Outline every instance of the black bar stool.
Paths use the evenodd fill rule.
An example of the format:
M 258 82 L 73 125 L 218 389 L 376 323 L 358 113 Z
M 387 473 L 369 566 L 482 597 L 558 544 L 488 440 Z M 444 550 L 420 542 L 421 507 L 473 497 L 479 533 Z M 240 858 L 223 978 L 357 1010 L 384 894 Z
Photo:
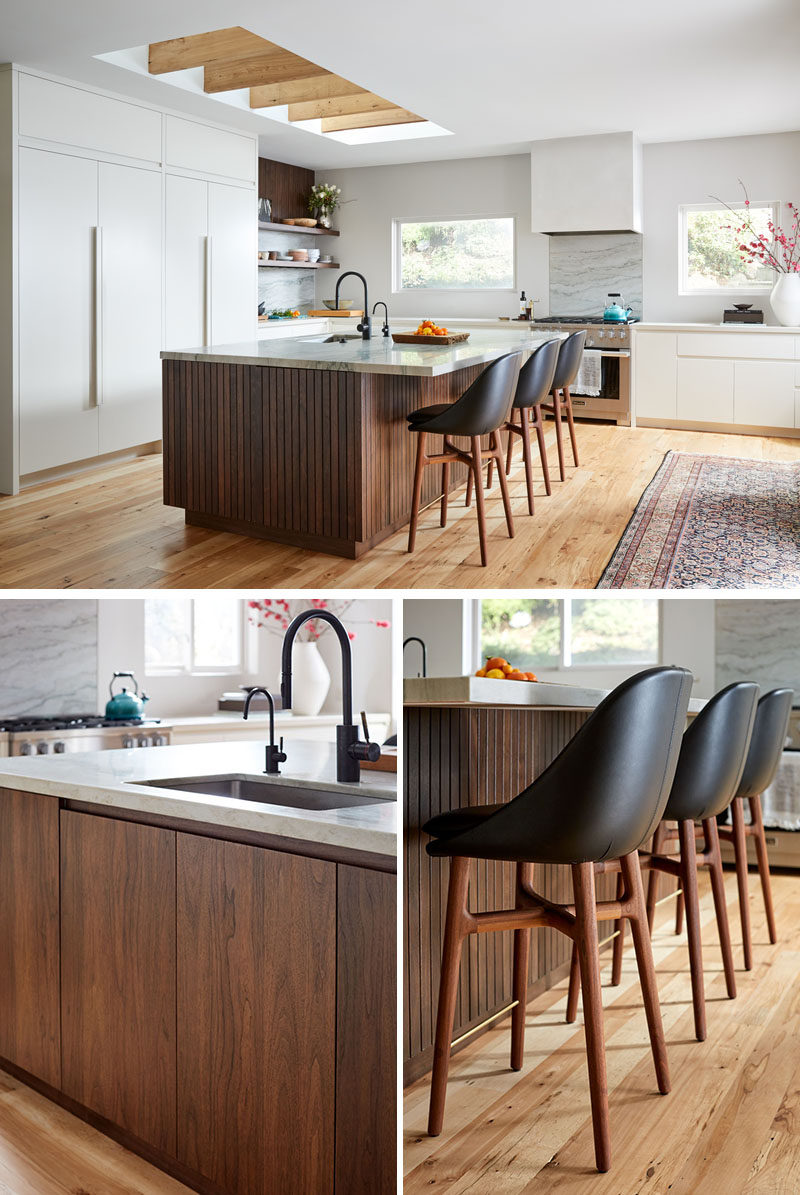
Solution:
M 605 1172 L 611 1164 L 607 1090 L 596 922 L 625 916 L 631 922 L 659 1091 L 668 1093 L 670 1084 L 637 850 L 652 834 L 663 813 L 678 758 L 692 680 L 690 672 L 680 668 L 654 668 L 632 677 L 607 696 L 549 767 L 520 794 L 507 804 L 457 809 L 433 818 L 423 829 L 435 839 L 426 846 L 430 856 L 451 858 L 428 1132 L 436 1137 L 442 1128 L 462 945 L 469 934 L 514 929 L 514 954 L 511 1068 L 522 1068 L 530 928 L 550 926 L 570 937 L 577 946 L 584 1002 L 586 1042 L 597 1169 Z M 516 862 L 516 908 L 473 914 L 468 908 L 470 858 Z M 556 905 L 533 890 L 533 870 L 536 863 L 570 864 L 575 904 Z M 624 885 L 618 900 L 597 902 L 595 892 L 595 862 L 618 858 Z
M 552 385 L 552 404 L 542 403 L 542 409 L 554 414 L 559 464 L 560 480 L 565 481 L 565 468 L 562 435 L 561 414 L 563 409 L 567 418 L 574 462 L 576 468 L 579 463 L 572 408 L 570 388 L 577 375 L 584 349 L 586 336 L 585 329 L 568 335 L 560 344 L 560 350 Z
M 641 855 L 641 869 L 650 871 L 647 899 L 647 920 L 652 931 L 657 895 L 659 872 L 678 877 L 684 892 L 696 1038 L 702 1042 L 706 1037 L 706 1023 L 697 874 L 698 867 L 709 866 L 728 997 L 735 998 L 736 989 L 716 818 L 730 803 L 739 786 L 751 738 L 759 690 L 757 684 L 742 682 L 727 686 L 709 700 L 684 733 L 677 767 L 662 820 L 655 831 L 651 851 Z M 618 982 L 625 928 L 621 920 L 616 926 L 612 982 Z M 577 1003 L 578 973 L 573 957 L 567 1020 L 573 1020 Z M 678 838 L 680 843 L 680 860 L 663 852 L 668 840 Z M 702 822 L 704 849 L 697 854 L 695 821 Z M 677 831 L 666 826 L 666 821 L 677 821 Z
M 519 371 L 522 355 L 519 350 L 505 355 L 490 363 L 457 401 L 451 404 L 437 404 L 417 409 L 408 415 L 409 430 L 419 433 L 413 489 L 408 551 L 412 552 L 415 544 L 424 466 L 442 463 L 442 488 L 440 526 L 446 526 L 450 464 L 458 462 L 466 463 L 475 478 L 481 558 L 483 567 L 487 564 L 485 503 L 481 483 L 482 460 L 497 460 L 503 501 L 509 537 L 513 537 L 514 531 L 507 485 L 502 469 L 502 447 L 498 429 L 504 425 L 510 410 Z M 443 448 L 441 453 L 426 456 L 425 447 L 428 434 L 442 434 Z M 458 448 L 451 441 L 451 436 L 468 437 L 472 443 L 469 451 Z M 481 437 L 487 435 L 490 439 L 490 447 L 482 450 Z

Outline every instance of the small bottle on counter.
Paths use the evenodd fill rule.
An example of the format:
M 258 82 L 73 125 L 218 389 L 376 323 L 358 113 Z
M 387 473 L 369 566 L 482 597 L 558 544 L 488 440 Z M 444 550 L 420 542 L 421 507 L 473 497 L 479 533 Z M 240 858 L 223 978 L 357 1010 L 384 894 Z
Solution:
M 521 318 L 527 318 L 526 312 L 527 310 L 527 300 L 525 291 L 523 290 L 520 297 L 519 312 Z
M 534 315 L 534 305 L 536 300 L 529 298 L 526 305 L 526 319 L 532 322 Z

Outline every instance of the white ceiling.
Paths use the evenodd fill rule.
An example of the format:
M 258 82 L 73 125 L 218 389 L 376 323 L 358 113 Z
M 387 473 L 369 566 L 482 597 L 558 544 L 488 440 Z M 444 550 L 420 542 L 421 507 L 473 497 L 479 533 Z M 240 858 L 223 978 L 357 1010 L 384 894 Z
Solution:
M 462 0 L 457 4 L 411 2 L 404 5 L 306 0 L 302 5 L 270 0 L 70 0 L 0 0 L 0 62 L 11 61 L 260 133 L 261 154 L 317 168 L 468 157 L 522 151 L 535 139 L 633 129 L 646 142 L 800 130 L 800 3 L 796 0 L 671 0 L 670 4 L 601 2 L 591 0 L 545 5 L 527 0 Z M 94 55 L 238 24 L 452 131 L 453 136 L 352 146 L 286 126 L 95 60 Z

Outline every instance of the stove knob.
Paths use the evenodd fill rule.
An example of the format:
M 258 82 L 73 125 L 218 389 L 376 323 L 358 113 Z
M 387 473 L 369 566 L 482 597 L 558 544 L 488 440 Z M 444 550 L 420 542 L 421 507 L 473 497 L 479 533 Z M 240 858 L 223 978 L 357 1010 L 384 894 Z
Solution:
M 146 747 L 150 746 L 150 739 L 146 736 L 139 736 L 137 740 L 137 747 Z
M 601 339 L 605 337 L 605 331 L 601 329 L 598 333 L 599 338 L 601 338 Z
M 66 745 L 64 741 L 59 740 L 53 743 L 53 749 L 54 753 L 66 753 Z
M 19 752 L 20 755 L 27 756 L 33 754 L 33 747 L 31 743 L 26 741 L 20 745 Z
M 128 749 L 135 747 L 135 741 L 133 737 L 129 735 L 123 737 L 122 743 L 122 747 Z
M 40 741 L 40 742 L 36 744 L 36 753 L 42 755 L 48 754 L 50 749 L 49 745 L 50 744 L 44 741 Z
M 615 338 L 616 334 L 613 330 L 609 330 L 607 334 L 609 338 Z
M 158 734 L 153 739 L 153 745 L 159 747 L 167 745 L 167 740 L 166 736 Z

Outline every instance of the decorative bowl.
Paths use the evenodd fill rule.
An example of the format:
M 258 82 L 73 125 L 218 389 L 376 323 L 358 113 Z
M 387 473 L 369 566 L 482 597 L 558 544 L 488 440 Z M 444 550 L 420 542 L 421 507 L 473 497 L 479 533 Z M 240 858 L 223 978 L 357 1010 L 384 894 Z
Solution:
M 753 305 L 752 303 L 734 303 L 733 305 L 736 310 L 741 311 L 746 311 L 751 309 Z
M 308 261 L 308 250 L 304 249 L 289 249 L 289 255 L 291 259 L 297 262 L 304 261 Z
M 308 260 L 313 263 L 318 263 L 320 256 L 320 249 L 309 249 L 308 252 Z
M 354 300 L 340 299 L 338 305 L 338 309 L 351 309 L 353 306 Z M 335 299 L 324 299 L 323 302 L 326 308 L 333 310 L 337 310 L 337 304 Z
M 292 221 L 296 226 L 309 227 L 315 227 L 317 224 L 317 220 L 312 218 L 296 218 Z

